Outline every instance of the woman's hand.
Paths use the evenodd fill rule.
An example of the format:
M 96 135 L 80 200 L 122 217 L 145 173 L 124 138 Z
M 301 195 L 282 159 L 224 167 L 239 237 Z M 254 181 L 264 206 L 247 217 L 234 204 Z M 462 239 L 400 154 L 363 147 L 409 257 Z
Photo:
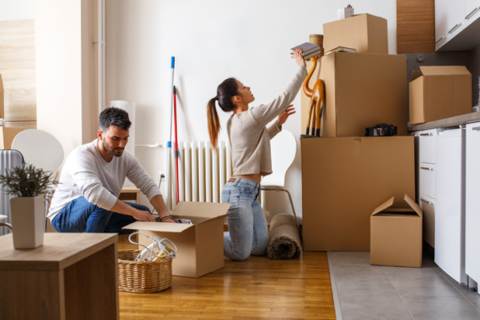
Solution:
M 303 59 L 302 51 L 303 53 L 302 49 L 298 49 L 294 50 L 294 55 L 296 62 L 298 65 L 299 66 L 304 66 L 305 68 L 306 64 L 304 57 Z
M 295 107 L 294 109 L 293 105 L 289 105 L 278 117 L 277 121 L 276 121 L 278 126 L 282 126 L 285 123 L 289 116 L 295 113 Z

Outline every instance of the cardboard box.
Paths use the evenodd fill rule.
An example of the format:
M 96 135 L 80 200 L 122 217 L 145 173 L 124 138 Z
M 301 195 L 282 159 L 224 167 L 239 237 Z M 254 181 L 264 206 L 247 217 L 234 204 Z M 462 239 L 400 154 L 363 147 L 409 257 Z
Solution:
M 180 202 L 170 215 L 176 218 L 188 219 L 192 221 L 194 225 L 153 222 L 136 222 L 123 228 L 137 230 L 152 237 L 169 238 L 178 248 L 176 258 L 172 261 L 173 275 L 177 276 L 192 277 L 196 278 L 224 267 L 223 242 L 223 218 L 227 216 L 227 211 L 232 204 L 196 202 Z M 147 246 L 153 243 L 147 238 L 139 235 L 139 242 Z
M 5 119 L 4 104 L 4 90 L 2 76 L 0 73 L 0 119 Z
M 365 128 L 374 126 L 380 123 L 392 124 L 398 127 L 398 135 L 408 135 L 408 126 L 407 85 L 405 81 L 407 77 L 406 56 L 396 55 L 345 53 L 332 53 L 321 58 L 321 70 L 319 75 L 317 70 L 310 80 L 308 87 L 312 88 L 317 79 L 325 80 L 326 108 L 322 122 L 325 126 L 323 132 L 325 137 L 348 137 L 365 135 Z M 307 123 L 310 99 L 302 91 L 301 104 L 302 132 L 304 134 Z M 311 69 L 312 63 L 308 62 L 308 68 Z
M 410 208 L 394 208 L 394 196 L 376 208 L 371 216 L 371 242 L 370 263 L 374 265 L 399 266 L 406 267 L 422 267 L 422 227 L 423 213 L 421 208 L 406 194 L 403 198 Z
M 369 53 L 388 54 L 388 35 L 387 20 L 383 18 L 368 14 L 359 14 L 340 20 L 323 24 L 324 40 L 324 46 L 325 52 L 340 46 L 356 49 L 356 53 Z
M 14 139 L 16 135 L 20 132 L 24 130 L 23 128 L 14 128 L 0 127 L 0 149 L 11 149 L 11 146 Z
M 472 77 L 469 71 L 463 66 L 422 66 L 419 71 L 413 71 L 411 81 L 409 84 L 410 120 L 410 125 L 415 124 L 434 121 L 464 114 L 470 113 L 472 109 L 471 94 L 472 96 Z
M 304 251 L 370 251 L 370 217 L 374 208 L 393 195 L 398 200 L 393 203 L 398 207 L 409 206 L 402 200 L 405 193 L 412 199 L 415 195 L 415 187 L 414 136 L 395 136 L 387 137 L 312 138 L 301 138 L 303 226 Z

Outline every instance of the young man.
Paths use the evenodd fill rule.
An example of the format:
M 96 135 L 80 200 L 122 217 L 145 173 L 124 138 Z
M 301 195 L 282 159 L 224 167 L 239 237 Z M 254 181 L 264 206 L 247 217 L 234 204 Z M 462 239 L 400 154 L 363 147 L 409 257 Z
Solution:
M 151 177 L 146 172 L 135 157 L 124 150 L 128 140 L 131 123 L 125 110 L 111 107 L 104 110 L 99 117 L 99 129 L 97 133 L 97 139 L 90 143 L 81 146 L 72 151 L 68 157 L 63 168 L 59 183 L 55 192 L 48 215 L 53 227 L 59 232 L 128 233 L 128 230 L 121 230 L 125 226 L 136 221 L 154 221 L 149 209 L 143 205 L 123 202 L 118 199 L 126 177 L 136 185 L 147 197 L 160 216 L 162 222 L 174 222 L 168 215 L 162 195 Z

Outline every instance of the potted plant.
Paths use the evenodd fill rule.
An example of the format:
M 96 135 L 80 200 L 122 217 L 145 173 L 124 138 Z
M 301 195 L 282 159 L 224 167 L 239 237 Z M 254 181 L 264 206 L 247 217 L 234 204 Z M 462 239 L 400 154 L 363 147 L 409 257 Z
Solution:
M 11 214 L 14 249 L 32 249 L 43 245 L 43 236 L 45 229 L 45 196 L 52 182 L 52 173 L 36 168 L 30 164 L 25 165 L 11 169 L 4 175 L 0 175 L 0 184 L 7 188 L 7 193 L 16 196 L 10 199 Z

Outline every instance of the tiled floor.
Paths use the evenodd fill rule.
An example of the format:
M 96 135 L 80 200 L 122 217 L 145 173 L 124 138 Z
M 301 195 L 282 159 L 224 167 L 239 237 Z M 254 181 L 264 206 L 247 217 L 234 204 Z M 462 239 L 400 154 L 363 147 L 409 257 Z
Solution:
M 433 263 L 433 257 L 429 256 L 424 257 L 422 268 L 410 268 L 371 266 L 369 262 L 369 252 L 329 252 L 328 256 L 337 315 L 337 320 L 375 320 L 401 320 L 406 319 L 413 320 L 471 320 L 480 320 L 480 295 L 458 284 Z

